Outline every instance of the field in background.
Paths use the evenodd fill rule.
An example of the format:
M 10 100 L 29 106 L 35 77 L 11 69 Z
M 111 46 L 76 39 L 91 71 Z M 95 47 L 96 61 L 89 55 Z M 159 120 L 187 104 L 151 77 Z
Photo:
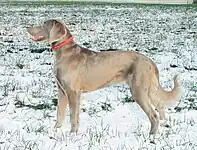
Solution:
M 67 5 L 6 5 L 2 4 L 0 10 L 0 76 L 0 150 L 22 150 L 26 149 L 39 150 L 58 150 L 62 149 L 75 150 L 132 150 L 144 149 L 153 150 L 183 150 L 181 149 L 193 150 L 197 149 L 197 120 L 196 116 L 197 110 L 197 45 L 196 41 L 197 35 L 197 8 L 188 6 L 169 6 L 157 5 L 153 6 L 145 5 L 126 5 L 122 4 L 118 5 L 109 4 L 97 5 L 81 5 L 77 4 Z M 158 66 L 160 73 L 160 83 L 164 88 L 169 90 L 173 87 L 172 82 L 172 77 L 179 72 L 183 87 L 181 101 L 177 105 L 166 108 L 168 115 L 170 128 L 160 127 L 156 141 L 156 145 L 150 143 L 148 136 L 150 124 L 146 116 L 132 99 L 127 86 L 122 84 L 116 85 L 83 95 L 81 101 L 80 129 L 77 135 L 69 135 L 70 126 L 69 123 L 69 116 L 66 117 L 65 127 L 57 132 L 53 130 L 56 118 L 57 90 L 53 73 L 54 56 L 50 51 L 50 46 L 46 44 L 34 43 L 29 39 L 25 28 L 33 24 L 41 24 L 45 19 L 56 18 L 65 20 L 68 26 L 75 38 L 76 42 L 83 46 L 96 51 L 104 49 L 108 49 L 133 50 L 141 52 L 151 58 Z
M 67 3 L 67 2 L 71 3 L 78 2 L 85 2 L 89 3 L 87 2 L 97 3 L 101 2 L 110 3 L 138 3 L 155 4 L 192 4 L 194 0 L 60 0 L 56 1 L 52 0 L 29 0 L 31 1 L 27 0 L 1 0 L 0 2 L 9 2 L 7 3 L 13 2 L 17 3 L 18 2 L 52 2 L 56 3 L 63 2 Z

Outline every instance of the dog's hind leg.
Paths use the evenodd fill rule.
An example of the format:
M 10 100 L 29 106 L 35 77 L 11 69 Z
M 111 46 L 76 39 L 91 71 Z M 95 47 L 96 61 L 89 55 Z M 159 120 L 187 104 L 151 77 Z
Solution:
M 161 126 L 169 128 L 171 126 L 168 124 L 168 120 L 165 114 L 165 110 L 164 106 L 160 108 L 157 108 L 157 110 L 158 110 L 161 123 Z
M 155 143 L 155 137 L 159 127 L 159 115 L 157 111 L 156 111 L 154 106 L 151 103 L 149 98 L 147 97 L 149 96 L 143 95 L 145 96 L 138 98 L 140 99 L 136 98 L 135 100 L 146 114 L 148 117 L 150 121 L 151 125 L 150 131 L 149 133 L 149 137 L 150 143 L 156 144 Z
M 151 128 L 149 133 L 150 135 L 152 134 L 156 134 L 157 131 L 159 126 L 159 116 L 154 107 L 150 102 L 151 101 L 147 98 L 149 97 L 143 97 L 143 100 L 136 99 L 136 101 L 140 106 L 142 109 L 147 115 L 151 123 Z
M 159 125 L 159 115 L 157 111 L 156 111 L 154 106 L 151 104 L 151 100 L 148 95 L 148 89 L 150 85 L 148 79 L 143 76 L 143 74 L 141 74 L 137 75 L 136 72 L 133 76 L 132 80 L 129 82 L 128 83 L 131 89 L 132 86 L 132 93 L 131 93 L 134 99 L 139 105 L 146 114 L 147 115 L 149 119 L 151 124 L 151 128 L 149 134 L 155 135 L 158 129 Z
M 160 107 L 162 108 L 157 108 L 158 113 L 159 111 L 159 116 L 160 120 L 166 120 L 165 109 L 164 107 Z

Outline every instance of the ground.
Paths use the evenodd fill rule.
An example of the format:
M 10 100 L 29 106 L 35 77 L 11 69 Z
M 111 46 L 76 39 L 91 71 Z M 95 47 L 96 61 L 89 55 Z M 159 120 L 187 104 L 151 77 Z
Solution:
M 183 149 L 192 150 L 197 149 L 197 120 L 196 116 L 197 110 L 197 45 L 196 41 L 197 35 L 197 8 L 188 6 L 137 5 L 128 4 L 104 5 L 80 5 L 76 4 L 70 5 L 2 5 L 0 9 L 0 109 L 0 150 L 20 150 L 24 149 L 39 150 L 58 150 L 62 149 L 71 150 L 132 150 L 144 149 L 153 150 L 166 150 L 170 149 L 183 150 Z M 66 116 L 65 125 L 62 129 L 55 131 L 53 128 L 55 124 L 56 117 L 57 91 L 53 72 L 54 56 L 50 49 L 50 45 L 32 42 L 26 31 L 26 27 L 37 24 L 41 24 L 43 21 L 52 18 L 63 19 L 67 24 L 77 43 L 83 46 L 96 51 L 108 49 L 131 50 L 139 51 L 152 59 L 158 67 L 160 72 L 160 82 L 163 88 L 170 90 L 173 86 L 172 77 L 178 73 L 182 84 L 181 101 L 175 105 L 167 107 L 170 128 L 160 127 L 159 132 L 156 138 L 156 144 L 151 144 L 148 136 L 150 125 L 148 118 L 135 102 L 132 102 L 132 97 L 128 91 L 128 87 L 123 84 L 116 85 L 99 90 L 86 94 L 81 97 L 81 108 L 79 133 L 76 135 L 69 135 L 70 127 L 69 116 Z

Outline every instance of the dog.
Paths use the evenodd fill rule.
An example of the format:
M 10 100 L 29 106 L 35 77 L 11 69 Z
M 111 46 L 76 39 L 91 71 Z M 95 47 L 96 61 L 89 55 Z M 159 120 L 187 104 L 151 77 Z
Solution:
M 83 93 L 99 89 L 109 85 L 118 83 L 123 81 L 127 83 L 130 89 L 134 101 L 139 105 L 149 118 L 151 125 L 149 135 L 155 135 L 158 129 L 160 120 L 166 120 L 165 111 L 165 105 L 179 101 L 180 97 L 180 85 L 177 74 L 174 78 L 174 87 L 171 91 L 167 91 L 162 88 L 159 82 L 159 72 L 157 67 L 153 61 L 141 53 L 134 51 L 108 51 L 96 52 L 80 46 L 73 39 L 73 37 L 64 22 L 56 19 L 46 20 L 41 26 L 34 26 L 27 28 L 28 33 L 30 34 L 33 41 L 38 42 L 46 42 L 50 43 L 55 54 L 56 61 L 55 68 L 55 75 L 58 87 L 58 95 L 57 118 L 55 126 L 57 128 L 61 127 L 64 122 L 67 104 L 69 103 L 71 128 L 70 132 L 78 133 L 79 124 L 80 102 L 80 95 Z

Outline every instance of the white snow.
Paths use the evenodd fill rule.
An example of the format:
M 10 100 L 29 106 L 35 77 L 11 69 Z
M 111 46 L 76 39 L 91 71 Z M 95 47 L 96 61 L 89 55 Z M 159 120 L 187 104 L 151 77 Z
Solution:
M 0 117 L 0 150 L 20 150 L 24 149 L 41 150 L 59 150 L 63 149 L 74 150 L 132 150 L 144 149 L 153 150 L 169 150 L 173 149 L 180 150 L 184 149 L 191 150 L 197 149 L 197 81 L 197 45 L 196 40 L 197 28 L 196 19 L 197 17 L 196 8 L 188 7 L 178 7 L 131 5 L 70 5 L 66 6 L 50 5 L 41 6 L 25 5 L 1 5 L 0 10 Z M 172 79 L 175 74 L 179 73 L 182 84 L 182 95 L 181 100 L 175 111 L 174 106 L 165 109 L 168 113 L 170 128 L 160 127 L 158 135 L 156 137 L 156 144 L 151 144 L 149 140 L 149 135 L 150 123 L 147 117 L 141 109 L 136 103 L 124 103 L 125 99 L 131 96 L 126 85 L 120 84 L 109 87 L 82 95 L 81 100 L 80 128 L 78 135 L 70 135 L 69 112 L 68 109 L 64 127 L 56 131 L 53 129 L 56 118 L 56 108 L 53 104 L 53 99 L 57 98 L 57 90 L 53 73 L 53 68 L 54 58 L 52 53 L 46 50 L 41 53 L 31 53 L 32 50 L 50 48 L 48 44 L 34 43 L 29 39 L 26 31 L 26 27 L 32 24 L 38 24 L 50 18 L 56 18 L 65 20 L 75 39 L 80 44 L 94 50 L 99 50 L 112 48 L 116 48 L 122 50 L 137 50 L 151 58 L 158 66 L 160 73 L 160 83 L 166 89 L 170 90 L 173 86 Z M 39 110 L 34 107 L 40 104 L 44 104 L 51 107 Z M 105 104 L 109 105 L 107 110 L 101 109 Z M 192 71 L 186 68 L 194 68 Z M 178 66 L 173 69 L 173 65 Z

